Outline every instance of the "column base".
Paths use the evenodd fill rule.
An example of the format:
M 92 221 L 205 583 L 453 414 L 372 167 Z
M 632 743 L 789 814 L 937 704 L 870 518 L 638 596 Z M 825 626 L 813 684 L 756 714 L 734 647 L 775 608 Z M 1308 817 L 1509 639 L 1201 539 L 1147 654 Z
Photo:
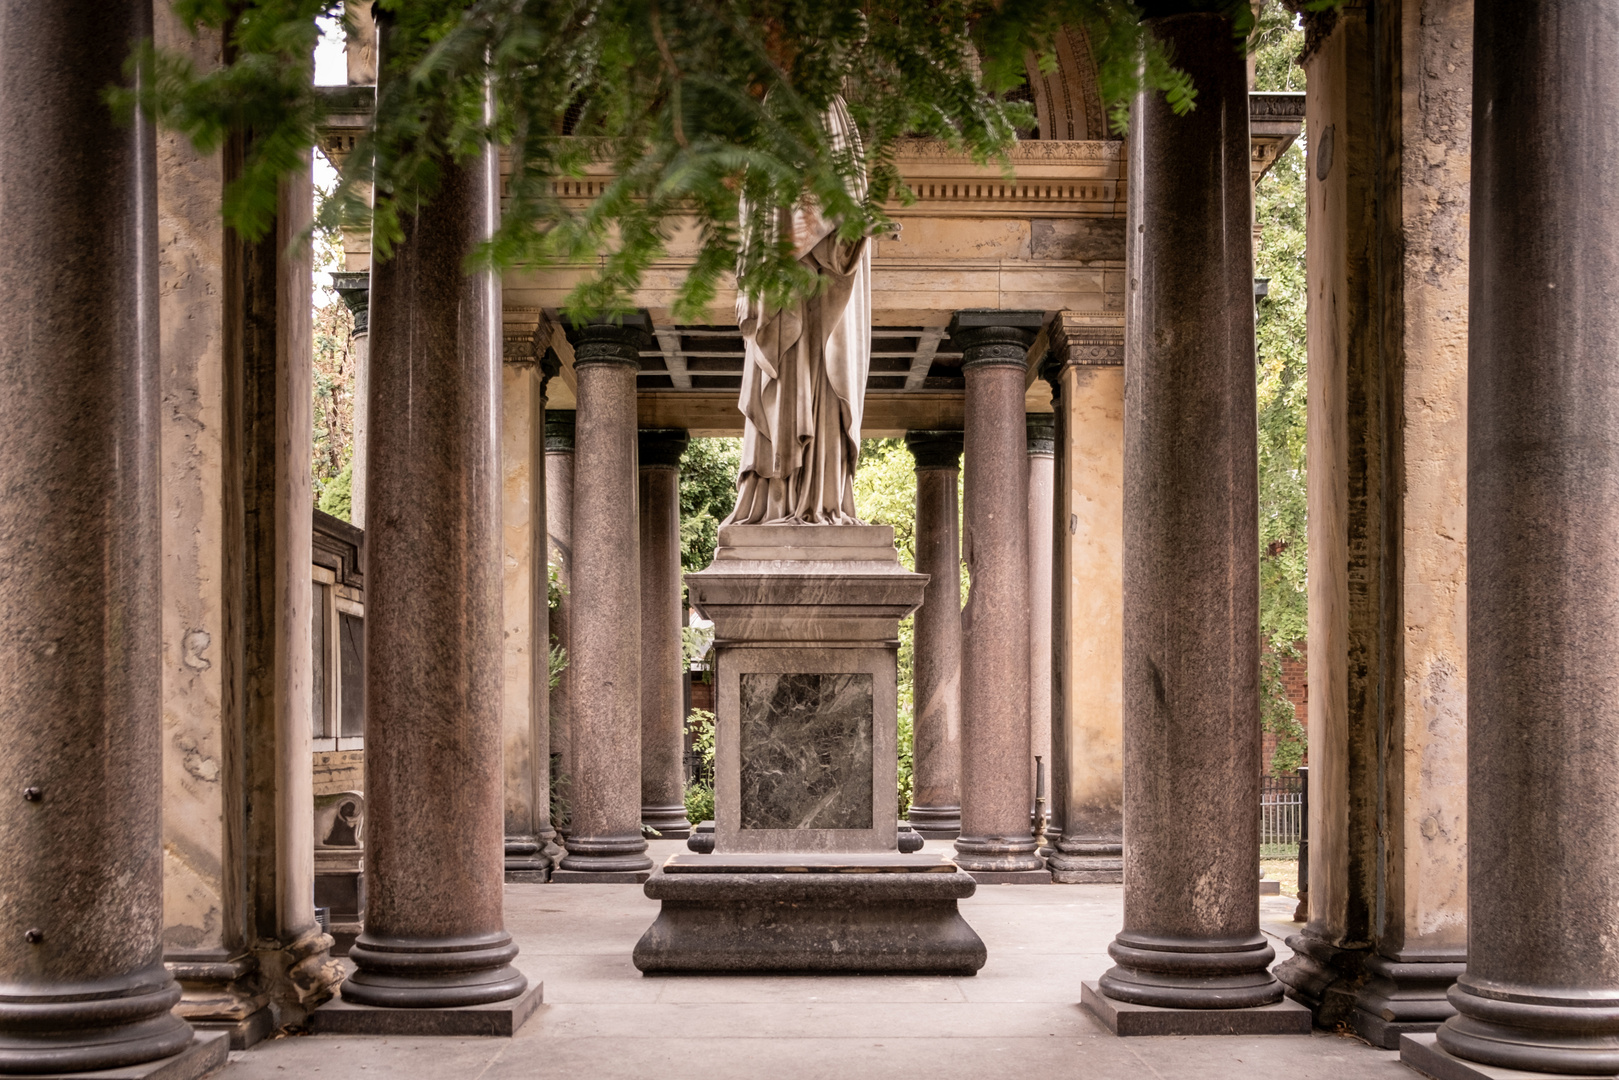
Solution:
M 1456 1011 L 1447 998 L 1447 990 L 1466 969 L 1465 954 L 1456 954 L 1453 958 L 1413 962 L 1392 960 L 1376 953 L 1365 958 L 1364 968 L 1370 977 L 1357 994 L 1349 1022 L 1355 1032 L 1372 1044 L 1387 1049 L 1400 1049 L 1402 1036 L 1433 1032 Z
M 1045 863 L 1036 852 L 1037 843 L 1033 837 L 975 836 L 962 835 L 955 840 L 956 855 L 954 860 L 957 866 L 970 873 L 995 873 L 1002 874 L 1037 871 L 1049 876 Z
M 1082 1004 L 1117 1036 L 1264 1035 L 1309 1035 L 1312 1027 L 1311 1012 L 1303 1005 L 1285 998 L 1273 1004 L 1254 1007 L 1197 1009 L 1161 1007 L 1117 1001 L 1103 994 L 1095 980 L 1082 983 Z
M 70 1075 L 153 1063 L 184 1055 L 196 1040 L 192 1028 L 172 1010 L 181 998 L 181 988 L 160 962 L 129 974 L 96 982 L 48 984 L 27 988 L 33 992 L 0 996 L 7 1023 L 0 1031 L 0 1075 Z
M 590 837 L 575 834 L 567 839 L 567 852 L 551 875 L 553 882 L 643 882 L 654 866 L 647 854 L 647 841 L 638 834 L 629 836 Z M 580 877 L 580 873 L 594 876 Z
M 1588 1074 L 1531 1072 L 1523 1070 L 1482 1064 L 1457 1057 L 1438 1044 L 1436 1035 L 1432 1033 L 1406 1034 L 1399 1039 L 1400 1062 L 1421 1075 L 1437 1080 L 1576 1080 Z
M 1458 1012 L 1436 1030 L 1437 1045 L 1456 1058 L 1504 1069 L 1556 1075 L 1613 1076 L 1619 1073 L 1619 1012 L 1606 992 L 1544 990 L 1540 987 L 1476 981 L 1465 972 L 1451 987 L 1447 996 Z
M 31 1074 L 35 1080 L 200 1080 L 224 1066 L 228 1061 L 229 1037 L 222 1033 L 197 1031 L 189 1045 L 176 1054 L 143 1064 L 103 1070 Z
M 506 1003 L 522 995 L 528 987 L 526 978 L 511 965 L 519 950 L 506 932 L 472 936 L 415 939 L 388 937 L 368 932 L 361 934 L 349 951 L 357 970 L 342 984 L 341 997 L 347 1004 L 416 1011 Z
M 167 955 L 164 964 L 181 986 L 182 997 L 174 1012 L 189 1023 L 195 1031 L 227 1034 L 230 1050 L 244 1050 L 271 1036 L 275 1025 L 268 994 L 260 986 L 258 957 L 250 952 L 231 956 L 225 949 L 211 952 Z
M 311 1035 L 456 1036 L 511 1037 L 543 1002 L 543 983 L 532 983 L 516 997 L 496 1002 L 454 1007 L 398 1008 L 365 1005 L 338 998 L 323 1005 L 308 1016 L 307 1025 Z
M 1288 997 L 1311 1009 L 1318 1027 L 1334 1029 L 1341 1023 L 1349 1024 L 1356 1007 L 1356 995 L 1367 955 L 1366 950 L 1348 950 L 1329 944 L 1305 931 L 1288 936 L 1285 941 L 1295 955 L 1276 967 L 1275 976 L 1284 984 Z
M 1065 884 L 1092 883 L 1123 884 L 1122 843 L 1088 843 L 1077 840 L 1067 841 L 1058 839 L 1055 852 L 1047 859 L 1053 882 Z
M 961 833 L 961 809 L 959 805 L 923 806 L 913 804 L 908 813 L 907 818 L 913 830 L 927 839 L 955 840 Z
M 1262 934 L 1238 938 L 1216 938 L 1158 935 L 1126 930 L 1119 933 L 1107 949 L 1115 964 L 1097 982 L 1110 1000 L 1165 1009 L 1198 1011 L 1255 1009 L 1276 1004 L 1284 998 L 1283 986 L 1268 969 L 1276 954 Z
M 536 835 L 507 835 L 505 842 L 505 859 L 504 863 L 505 879 L 506 883 L 542 883 L 546 881 L 554 861 L 546 854 L 544 841 Z
M 641 819 L 644 824 L 656 830 L 662 839 L 685 839 L 691 834 L 692 826 L 686 815 L 684 803 L 660 806 L 642 806 L 641 811 Z

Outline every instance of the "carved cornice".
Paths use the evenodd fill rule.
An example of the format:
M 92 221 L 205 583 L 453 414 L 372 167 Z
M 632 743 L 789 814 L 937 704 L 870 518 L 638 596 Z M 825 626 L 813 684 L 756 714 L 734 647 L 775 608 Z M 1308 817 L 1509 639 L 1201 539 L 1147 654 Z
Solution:
M 1014 366 L 1027 369 L 1030 346 L 1034 344 L 1044 322 L 1044 312 L 1038 311 L 967 309 L 955 313 L 949 325 L 950 339 L 963 351 L 962 370 L 987 366 Z
M 937 469 L 959 470 L 960 460 L 964 446 L 964 432 L 960 430 L 910 430 L 904 436 L 905 442 L 915 461 L 915 469 L 919 471 Z
M 1124 318 L 1122 312 L 1083 312 L 1063 311 L 1050 328 L 1050 345 L 1054 366 L 1122 366 L 1124 359 Z
M 370 276 L 369 271 L 343 271 L 331 273 L 332 288 L 344 302 L 353 316 L 353 334 L 368 334 L 369 284 Z
M 1053 455 L 1055 448 L 1055 415 L 1051 413 L 1028 413 L 1026 417 L 1027 452 L 1031 455 Z

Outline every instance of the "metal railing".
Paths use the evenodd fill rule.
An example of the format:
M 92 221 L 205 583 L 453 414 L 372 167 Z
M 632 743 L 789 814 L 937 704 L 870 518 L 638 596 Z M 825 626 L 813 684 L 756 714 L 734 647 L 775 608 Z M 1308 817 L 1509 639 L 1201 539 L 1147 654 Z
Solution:
M 1294 776 L 1261 776 L 1260 842 L 1262 858 L 1296 858 L 1305 827 L 1304 777 Z

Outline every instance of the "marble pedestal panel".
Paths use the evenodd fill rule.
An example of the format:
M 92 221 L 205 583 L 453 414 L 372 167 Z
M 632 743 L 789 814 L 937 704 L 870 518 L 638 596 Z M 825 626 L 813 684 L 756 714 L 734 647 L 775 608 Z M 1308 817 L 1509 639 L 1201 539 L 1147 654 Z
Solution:
M 659 916 L 634 948 L 633 962 L 643 973 L 840 972 L 972 975 L 986 962 L 986 947 L 959 912 L 958 901 L 973 894 L 977 883 L 942 855 L 870 853 L 746 853 L 729 856 L 683 853 L 672 856 L 645 885 L 646 895 L 663 903 Z
M 1082 982 L 1082 1004 L 1117 1036 L 1268 1035 L 1309 1035 L 1312 1028 L 1312 1014 L 1309 1008 L 1289 998 L 1270 1005 L 1235 1008 L 1174 1008 L 1137 1004 L 1109 998 L 1101 992 L 1095 980 Z

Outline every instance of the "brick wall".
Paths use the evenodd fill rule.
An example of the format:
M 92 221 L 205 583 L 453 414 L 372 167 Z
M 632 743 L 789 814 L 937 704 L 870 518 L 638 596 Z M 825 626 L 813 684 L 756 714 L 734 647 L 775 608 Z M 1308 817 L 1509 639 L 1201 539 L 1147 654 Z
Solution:
M 1296 718 L 1301 725 L 1307 726 L 1307 707 L 1308 697 L 1307 674 L 1307 644 L 1301 641 L 1295 644 L 1301 658 L 1295 659 L 1283 657 L 1282 662 L 1282 679 L 1288 698 L 1294 704 Z M 1262 755 L 1262 775 L 1270 775 L 1272 760 L 1277 741 L 1277 735 L 1266 731 L 1263 736 Z

